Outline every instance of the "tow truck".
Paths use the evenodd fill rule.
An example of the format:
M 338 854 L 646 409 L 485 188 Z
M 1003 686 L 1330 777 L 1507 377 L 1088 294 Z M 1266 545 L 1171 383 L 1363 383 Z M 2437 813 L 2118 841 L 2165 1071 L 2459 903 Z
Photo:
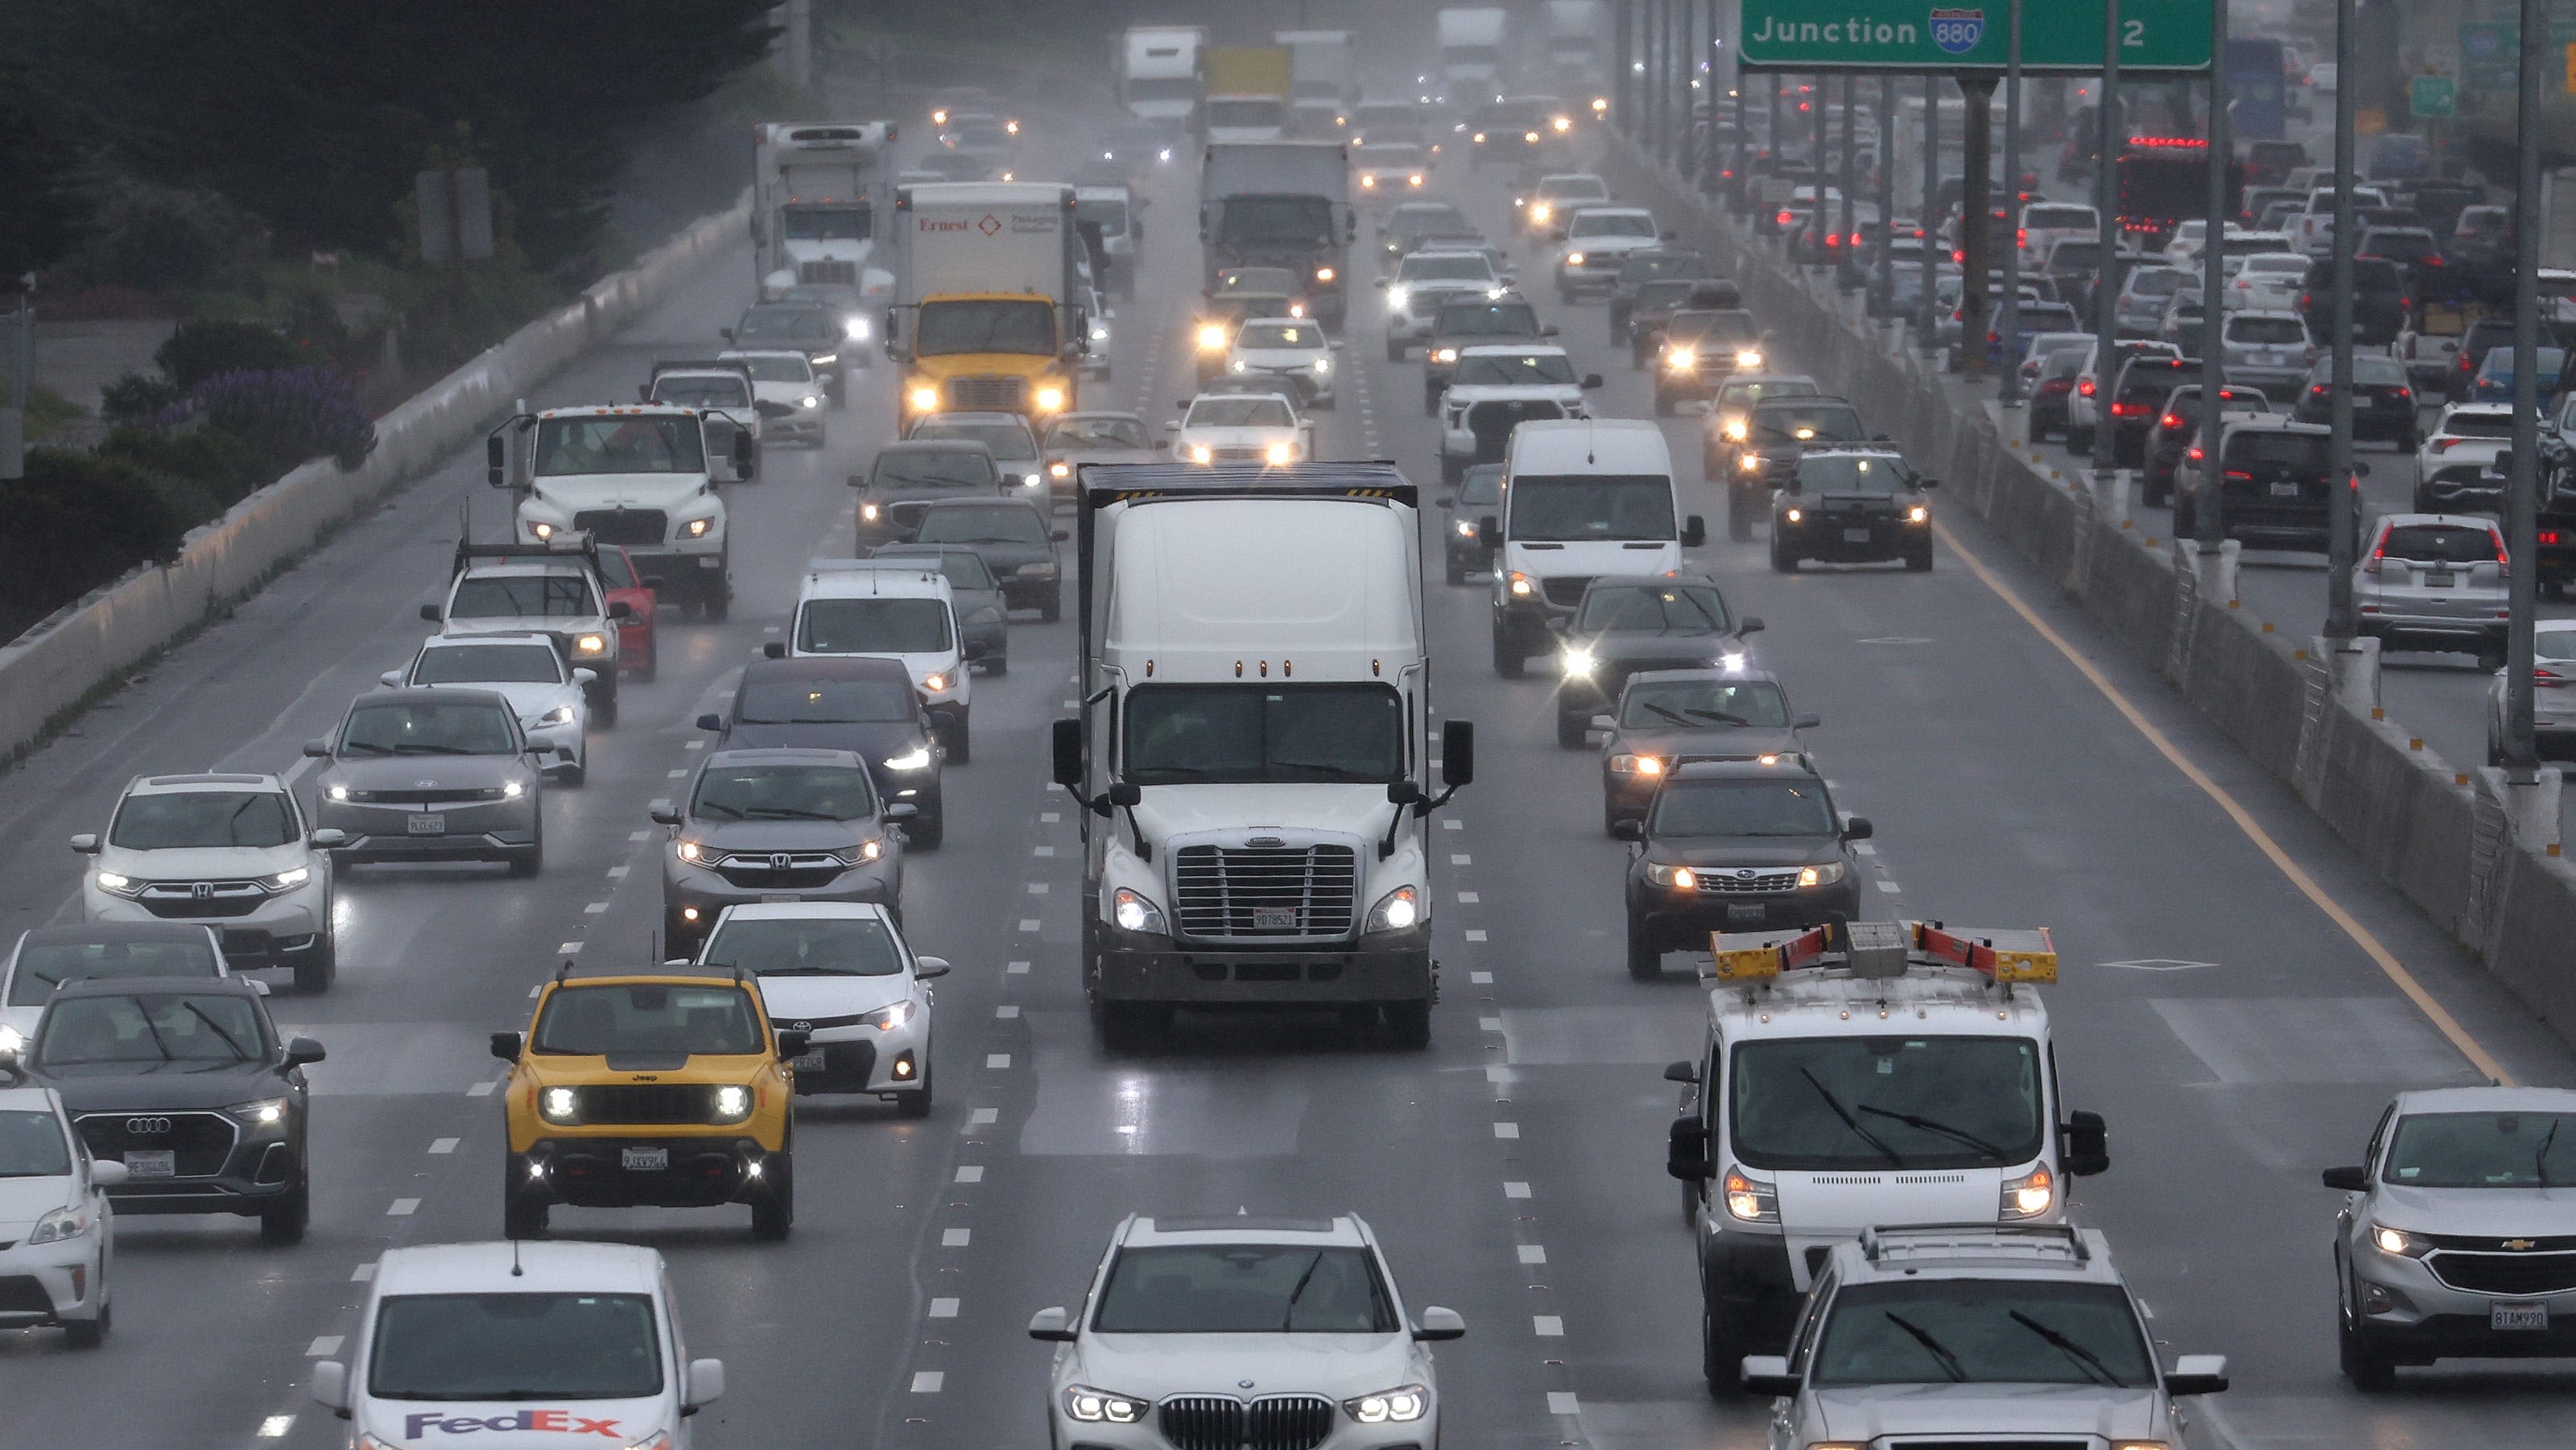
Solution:
M 1701 1287 L 1704 1372 L 1713 1399 L 1738 1395 L 1744 1355 L 1784 1353 L 1793 1314 L 1835 1245 L 1875 1227 L 1935 1224 L 2043 1225 L 2064 1220 L 2067 1178 L 2101 1173 L 2109 1166 L 2105 1121 L 2096 1113 L 2063 1111 L 2046 1009 L 2034 988 L 2057 981 L 2058 955 L 2047 929 L 1950 928 L 1935 920 L 1835 922 L 1802 932 L 1714 933 L 1702 976 L 1709 989 L 1705 1045 L 1698 1059 L 1671 1063 L 1664 1076 L 1683 1085 L 1682 1113 L 1670 1127 L 1667 1170 L 1684 1184 L 1684 1215 L 1694 1226 Z

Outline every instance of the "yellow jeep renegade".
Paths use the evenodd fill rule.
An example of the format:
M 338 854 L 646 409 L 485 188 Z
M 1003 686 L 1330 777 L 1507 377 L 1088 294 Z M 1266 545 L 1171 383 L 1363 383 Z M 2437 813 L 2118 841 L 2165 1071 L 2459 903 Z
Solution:
M 737 975 L 637 974 L 578 978 L 561 972 L 539 995 L 530 1031 L 493 1033 L 492 1054 L 512 1065 L 502 1091 L 508 1139 L 503 1198 L 506 1235 L 522 1239 L 544 1231 L 551 1206 L 706 1206 L 737 1202 L 750 1204 L 757 1238 L 783 1239 L 793 1222 L 792 1071 L 784 1060 L 806 1050 L 804 1032 L 772 1030 L 754 979 Z

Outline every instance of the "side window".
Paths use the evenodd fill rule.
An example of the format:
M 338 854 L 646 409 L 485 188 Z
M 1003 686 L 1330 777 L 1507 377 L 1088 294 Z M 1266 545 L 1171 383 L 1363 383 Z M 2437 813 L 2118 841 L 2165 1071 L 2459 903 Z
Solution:
M 1701 1081 L 1698 1087 L 1698 1114 L 1711 1133 L 1710 1150 L 1712 1158 L 1716 1157 L 1723 1102 L 1722 1055 L 1717 1044 L 1712 1043 L 1706 1051 L 1701 1066 Z
M 1830 1271 L 1814 1284 L 1793 1325 L 1788 1355 L 1790 1373 L 1803 1374 L 1808 1355 L 1813 1347 L 1825 1308 L 1838 1286 L 1838 1281 Z
M 2393 1101 L 2382 1113 L 2370 1136 L 2363 1163 L 2366 1172 L 2375 1172 L 2381 1160 L 2382 1151 L 2386 1144 L 2387 1133 L 2394 1120 L 2395 1106 Z

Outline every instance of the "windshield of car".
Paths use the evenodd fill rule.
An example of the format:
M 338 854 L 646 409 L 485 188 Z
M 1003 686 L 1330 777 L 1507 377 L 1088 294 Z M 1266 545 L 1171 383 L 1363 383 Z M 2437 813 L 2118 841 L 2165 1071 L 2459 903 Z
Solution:
M 2512 347 L 2500 345 L 2490 349 L 2485 355 L 2480 371 L 2491 380 L 2509 380 L 2513 375 L 2514 357 Z M 2562 369 L 2565 355 L 2562 349 L 2544 346 L 2536 350 L 2537 371 L 2544 376 L 2554 375 Z
M 1329 1333 L 1392 1334 L 1400 1328 L 1391 1299 L 1367 1250 L 1358 1247 L 1263 1244 L 1215 1244 L 1122 1248 L 1103 1285 L 1091 1326 L 1094 1333 Z
M 710 938 L 701 958 L 708 965 L 746 970 L 758 976 L 889 976 L 902 971 L 903 958 L 886 923 L 872 917 L 732 917 L 721 922 Z
M 1991 1168 L 2030 1162 L 2046 1144 L 2039 1050 L 2027 1037 L 1907 1036 L 1791 1038 L 1748 1041 L 1735 1048 L 1726 1100 L 1736 1156 L 1748 1167 L 1782 1171 Z
M 473 683 L 536 683 L 559 684 L 565 680 L 555 648 L 548 643 L 455 645 L 424 649 L 411 672 L 410 683 L 417 685 Z
M 1049 542 L 1047 523 L 1034 509 L 1012 505 L 972 507 L 935 506 L 922 511 L 914 538 L 919 543 L 978 544 L 1020 544 L 1043 545 Z M 982 587 L 992 587 L 989 581 Z
M 704 473 L 706 466 L 700 424 L 695 416 L 611 416 L 544 418 L 537 426 L 534 470 L 538 477 L 654 473 Z
M 2051 245 L 2046 258 L 2046 266 L 2049 271 L 2061 273 L 2098 270 L 2101 253 L 2099 241 L 2062 239 Z
M 1497 277 L 1490 263 L 1482 256 L 1462 255 L 1429 255 L 1417 253 L 1405 260 L 1398 269 L 1397 282 L 1408 283 L 1435 280 L 1453 280 L 1491 282 Z
M 945 300 L 925 303 L 918 308 L 913 350 L 921 356 L 985 353 L 1052 355 L 1056 352 L 1054 310 L 1043 298 L 1026 299 Z
M 65 998 L 50 1003 L 40 1024 L 34 1060 L 42 1067 L 113 1063 L 211 1062 L 228 1064 L 260 1059 L 267 1049 L 254 1001 L 237 995 L 145 994 Z
M 996 460 L 1030 460 L 1039 456 L 1036 442 L 1026 425 L 1016 420 L 947 420 L 933 419 L 918 424 L 908 436 L 911 440 L 932 441 L 962 441 L 982 443 Z
M 1900 461 L 1888 456 L 1831 455 L 1803 457 L 1797 464 L 1796 475 L 1800 491 L 1818 494 L 1889 496 L 1910 486 L 1913 475 Z
M 1786 700 L 1777 684 L 1767 681 L 1680 680 L 1632 681 L 1621 698 L 1619 725 L 1631 729 L 1652 729 L 1726 727 L 1785 728 L 1788 723 Z
M 2261 345 L 2297 345 L 2309 341 L 2304 323 L 2295 318 L 2279 317 L 2236 316 L 2226 319 L 2227 339 L 2231 342 Z
M 913 449 L 889 448 L 876 456 L 869 480 L 870 490 L 925 487 L 942 488 L 992 488 L 997 484 L 998 474 L 992 453 L 963 449 Z
M 1570 359 L 1561 353 L 1461 355 L 1453 382 L 1462 386 L 1567 386 L 1576 383 L 1576 378 Z
M 1834 1296 L 1819 1334 L 1808 1375 L 1815 1386 L 1974 1383 L 2059 1384 L 2144 1388 L 2156 1383 L 2155 1363 L 2127 1294 L 2116 1284 L 2049 1283 L 2018 1279 L 1979 1280 L 1943 1277 L 1910 1281 L 1847 1285 Z
M 0 1111 L 0 1178 L 67 1176 L 72 1170 L 72 1155 L 63 1128 L 52 1112 L 13 1109 Z
M 1838 824 L 1821 784 L 1810 779 L 1744 779 L 1672 780 L 1655 797 L 1650 834 L 1656 837 L 1829 837 L 1838 834 Z
M 1863 437 L 1863 426 L 1857 412 L 1847 404 L 1838 402 L 1809 402 L 1795 400 L 1758 407 L 1751 415 L 1749 429 L 1753 436 L 1768 441 L 1857 441 Z
M 109 829 L 109 843 L 122 848 L 144 850 L 281 846 L 296 839 L 295 816 L 285 795 L 269 790 L 194 790 L 131 794 L 121 802 Z
M 2576 661 L 2576 628 L 2551 628 L 2544 622 L 2535 632 L 2535 654 L 2540 659 L 2556 661 Z
M 1618 630 L 1666 633 L 1721 633 L 1729 629 L 1728 614 L 1719 592 L 1711 587 L 1671 584 L 1597 586 L 1585 592 L 1574 628 L 1589 633 Z
M 1729 346 L 1757 341 L 1760 331 L 1750 312 L 1738 310 L 1697 310 L 1676 312 L 1668 325 L 1667 338 L 1670 343 L 1703 346 Z
M 1462 477 L 1457 498 L 1459 505 L 1499 505 L 1502 498 L 1502 469 L 1500 464 L 1483 464 L 1469 468 Z
M 734 340 L 739 343 L 780 342 L 819 342 L 833 337 L 837 330 L 828 314 L 821 309 L 807 306 L 755 307 L 745 312 L 736 326 Z
M 2410 381 L 2404 365 L 2391 357 L 2358 353 L 2352 360 L 2352 376 L 2355 384 L 2361 386 L 2406 386 Z M 2330 356 L 2321 360 L 2311 375 L 2313 380 L 2327 381 L 2331 379 L 2332 360 Z
M 755 382 L 811 382 L 814 376 L 812 365 L 803 353 L 770 353 L 746 355 L 738 360 L 746 368 Z
M 1278 397 L 1265 395 L 1249 396 L 1202 395 L 1191 403 L 1185 421 L 1186 428 L 1237 427 L 1285 428 L 1294 425 L 1295 419 L 1287 404 Z
M 1569 239 L 1578 240 L 1596 237 L 1654 237 L 1656 233 L 1653 217 L 1643 215 L 1589 211 L 1576 214 L 1567 227 Z
M 222 965 L 210 943 L 199 934 L 186 939 L 89 942 L 31 943 L 21 947 L 8 987 L 7 1006 L 42 1006 L 59 983 L 100 978 L 157 977 L 213 977 L 222 975 Z
M 952 648 L 951 607 L 938 597 L 899 596 L 808 600 L 798 610 L 796 646 L 800 652 L 815 654 L 939 654 Z
M 1696 279 L 1670 278 L 1642 282 L 1636 290 L 1635 308 L 1640 311 L 1649 311 L 1678 306 L 1688 299 L 1701 283 Z
M 747 680 L 743 686 L 737 724 L 893 723 L 917 719 L 916 698 L 908 680 L 888 679 Z
M 709 766 L 701 772 L 691 800 L 689 814 L 701 820 L 857 820 L 875 816 L 877 806 L 868 771 L 863 767 L 826 764 L 742 763 Z
M 2304 275 L 2310 260 L 2302 255 L 2292 254 L 2264 253 L 2246 257 L 2240 271 L 2250 276 L 2268 274 L 2296 278 Z
M 1236 336 L 1235 347 L 1245 349 L 1287 349 L 1320 350 L 1326 345 L 1319 327 L 1312 323 L 1292 321 L 1246 322 Z
M 1436 322 L 1437 330 L 1445 336 L 1538 336 L 1541 330 L 1533 306 L 1518 302 L 1452 303 L 1443 307 Z
M 1119 449 L 1150 450 L 1152 440 L 1141 418 L 1120 417 L 1072 417 L 1061 419 L 1050 428 L 1044 441 L 1047 451 L 1062 452 L 1095 449 Z
M 2374 555 L 2420 562 L 2466 564 L 2501 561 L 2503 553 L 2501 540 L 2487 528 L 2426 524 L 2391 525 L 2374 550 Z
M 1374 684 L 1286 685 L 1148 685 L 1131 689 L 1126 702 L 1122 744 L 1124 779 L 1142 785 L 1194 782 L 1311 781 L 1385 782 L 1405 778 L 1407 760 L 1405 703 L 1392 687 Z
M 588 580 L 573 574 L 470 576 L 458 582 L 446 613 L 450 619 L 506 618 L 517 617 L 589 618 L 602 612 Z
M 917 561 L 920 567 L 937 570 L 951 585 L 955 592 L 992 592 L 1001 587 L 980 556 L 967 549 L 894 546 L 877 551 L 873 558 Z
M 380 1304 L 369 1359 L 369 1393 L 377 1398 L 422 1401 L 517 1401 L 635 1399 L 659 1394 L 664 1380 L 651 1298 L 641 1295 L 508 1292 L 387 1296 Z
M 1523 475 L 1509 479 L 1507 537 L 1524 541 L 1672 540 L 1676 538 L 1672 480 L 1662 475 L 1579 474 L 1575 475 Z
M 381 703 L 362 702 L 353 709 L 343 729 L 337 753 L 344 755 L 509 755 L 519 748 L 508 709 L 499 703 L 469 702 L 394 701 Z
M 749 385 L 741 377 L 712 377 L 682 376 L 659 378 L 654 385 L 654 398 L 657 402 L 693 408 L 747 407 L 751 401 Z

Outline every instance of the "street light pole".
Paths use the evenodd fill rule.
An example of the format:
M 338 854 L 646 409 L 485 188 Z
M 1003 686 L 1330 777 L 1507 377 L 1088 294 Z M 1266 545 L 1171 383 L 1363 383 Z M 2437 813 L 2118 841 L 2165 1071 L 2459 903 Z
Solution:
M 1749 79 L 1738 66 L 1733 79 L 1733 96 L 1735 121 L 1730 184 L 1727 189 L 1727 203 L 1730 211 L 1740 216 L 1744 213 L 1747 182 L 1748 136 L 1750 101 L 1747 91 Z
M 1834 253 L 1836 261 L 1836 284 L 1839 290 L 1849 292 L 1859 285 L 1855 192 L 1859 178 L 1856 166 L 1856 126 L 1857 76 L 1847 73 L 1842 78 L 1843 115 L 1839 223 L 1843 245 Z
M 2517 230 L 2516 307 L 2514 319 L 2514 406 L 2506 515 L 2509 593 L 2502 762 L 2515 784 L 2535 782 L 2538 762 L 2535 731 L 2535 620 L 2538 576 L 2537 541 L 2539 402 L 2537 369 L 2541 211 L 2540 108 L 2547 52 L 2536 40 L 2547 31 L 2544 0 L 2520 0 L 2522 45 L 2518 77 L 2516 226 Z
M 2223 390 L 2225 385 L 2224 349 L 2218 342 L 2220 322 L 2223 318 L 2224 226 L 2232 151 L 2225 56 L 2229 19 L 2227 0 L 2211 0 L 2213 47 L 2209 87 L 2207 237 L 2203 258 L 2204 338 L 2202 349 L 2201 462 L 2200 497 L 2209 503 L 2195 512 L 2195 543 L 2204 555 L 2220 552 L 2226 535 L 2220 502 L 2225 474 L 2220 446 Z
M 1938 189 L 1940 134 L 1938 114 L 1939 79 L 1927 74 L 1923 83 L 1923 134 L 1922 138 L 1923 186 L 1918 209 L 1918 226 L 1924 233 L 1923 259 L 1925 268 L 1919 306 L 1916 343 L 1927 357 L 1937 352 L 1937 264 L 1935 258 L 1939 218 L 1933 215 Z
M 2125 147 L 2119 100 L 2121 27 L 2119 0 L 2106 0 L 2103 78 L 2097 103 L 2097 153 L 2095 183 L 2100 257 L 2092 297 L 2095 342 L 2092 409 L 2094 413 L 2092 461 L 2097 484 L 2109 483 L 2115 464 L 2115 431 L 2110 425 L 2109 407 L 2116 384 L 2115 368 L 2116 318 L 2113 302 L 2118 279 L 2118 244 L 2122 235 L 2117 182 L 2118 160 Z M 2208 325 L 2214 338 L 2215 320 Z
M 1879 83 L 1876 204 L 1880 219 L 1873 266 L 1870 316 L 1883 317 L 1890 312 L 1893 295 L 1892 253 L 1894 232 L 1893 185 L 1894 156 L 1893 149 L 1896 85 L 1892 76 L 1882 75 Z
M 1636 59 L 1634 45 L 1638 16 L 1636 0 L 1613 0 L 1616 6 L 1613 98 L 1616 115 L 1614 119 L 1620 131 L 1634 140 L 1636 133 L 1636 113 L 1633 70 Z
M 2337 48 L 2338 65 L 2335 135 L 2335 221 L 2332 249 L 2333 321 L 2332 362 L 2326 637 L 2345 642 L 2354 636 L 2356 615 L 2351 576 L 2355 561 L 2356 497 L 2353 482 L 2352 396 L 2354 343 L 2353 260 L 2356 239 L 2353 214 L 2355 93 L 2358 79 L 2354 0 L 2337 0 Z M 2207 327 L 2214 343 L 2222 318 L 2211 298 Z
M 2023 103 L 2023 0 L 2010 0 L 2006 80 L 2006 116 L 2004 196 L 2007 200 L 2006 236 L 2003 242 L 2004 272 L 2000 331 L 2004 341 L 1999 399 L 2005 407 L 2019 407 L 2022 401 L 2019 359 L 2013 351 L 2018 338 L 2018 295 L 2021 273 L 2020 257 Z

